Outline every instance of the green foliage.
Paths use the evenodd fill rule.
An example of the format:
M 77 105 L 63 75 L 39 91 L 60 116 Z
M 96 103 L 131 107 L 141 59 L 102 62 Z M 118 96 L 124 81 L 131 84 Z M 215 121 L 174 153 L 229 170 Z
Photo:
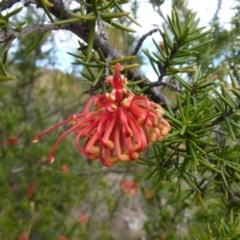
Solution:
M 214 240 L 218 239 L 222 240 L 233 239 L 239 239 L 240 237 L 240 217 L 238 213 L 235 217 L 232 211 L 229 216 L 229 220 L 227 222 L 223 219 L 220 219 L 222 220 L 213 224 L 216 226 L 212 226 L 212 229 L 209 224 L 208 226 L 208 230 L 200 235 L 202 236 L 196 239 L 203 239 Z
M 231 29 L 225 29 L 216 17 L 210 24 L 215 30 L 207 30 L 199 25 L 198 13 L 191 13 L 181 0 L 173 1 L 175 8 L 158 31 L 162 39 L 160 43 L 153 39 L 155 51 L 143 50 L 158 79 L 156 83 L 149 83 L 143 75 L 140 79 L 131 78 L 126 88 L 136 94 L 147 94 L 147 90 L 157 91 L 157 86 L 162 86 L 164 95 L 169 100 L 164 102 L 165 116 L 172 128 L 170 134 L 161 142 L 155 142 L 142 154 L 137 163 L 122 163 L 110 169 L 103 168 L 98 161 L 89 163 L 72 145 L 74 136 L 70 135 L 65 138 L 56 153 L 56 160 L 51 166 L 47 162 L 47 156 L 52 146 L 64 129 L 60 128 L 34 145 L 30 141 L 37 134 L 72 114 L 80 112 L 89 96 L 85 93 L 103 92 L 107 90 L 103 82 L 116 63 L 124 64 L 124 75 L 134 72 L 140 65 L 139 56 L 133 56 L 129 53 L 136 41 L 131 24 L 141 25 L 135 20 L 141 3 L 132 0 L 131 12 L 124 11 L 124 5 L 131 1 L 118 0 L 78 1 L 78 8 L 63 10 L 59 16 L 56 1 L 39 1 L 38 9 L 27 4 L 9 10 L 4 5 L 7 1 L 0 2 L 1 9 L 0 18 L 1 47 L 0 52 L 0 119 L 0 239 L 21 239 L 21 235 L 28 239 L 69 239 L 138 239 L 144 236 L 148 239 L 192 239 L 215 240 L 240 239 L 239 191 L 240 187 L 240 159 L 239 148 L 240 126 L 239 111 L 240 105 L 239 50 L 239 0 L 234 8 L 234 16 L 231 21 Z M 52 68 L 49 60 L 43 68 L 38 64 L 57 56 L 52 49 L 54 43 L 46 26 L 56 30 L 63 28 L 70 30 L 84 26 L 85 42 L 79 41 L 78 52 L 68 53 L 75 58 L 73 65 L 77 70 L 71 74 Z M 111 41 L 121 48 L 123 56 L 112 59 L 103 47 L 97 48 L 96 36 L 103 36 L 114 29 Z M 127 195 L 121 188 L 121 181 L 130 180 L 136 182 L 137 190 L 133 195 Z M 150 0 L 154 10 L 160 14 L 160 8 L 165 1 Z M 102 29 L 102 23 L 110 24 L 112 29 Z M 42 47 L 51 45 L 51 49 L 44 52 Z M 11 47 L 14 39 L 18 39 L 15 47 Z M 82 69 L 80 79 L 78 69 L 79 65 Z M 132 230 L 138 226 L 138 233 Z M 45 25 L 46 19 L 52 23 Z M 104 36 L 100 41 L 107 41 Z M 27 8 L 29 12 L 23 17 Z M 92 86 L 86 88 L 84 84 Z
M 158 76 L 160 74 L 162 79 L 166 75 L 170 75 L 178 73 L 193 73 L 196 69 L 192 68 L 196 63 L 196 55 L 200 53 L 196 51 L 196 50 L 205 45 L 212 40 L 205 40 L 203 43 L 201 39 L 213 31 L 211 30 L 201 32 L 205 27 L 199 28 L 198 25 L 200 19 L 195 19 L 197 12 L 189 16 L 184 25 L 181 24 L 177 10 L 172 10 L 171 19 L 168 15 L 168 22 L 171 29 L 171 33 L 165 24 L 163 24 L 163 31 L 159 29 L 163 42 L 159 44 L 153 40 L 155 46 L 158 52 L 158 54 L 154 52 L 152 54 L 147 50 L 143 52 L 148 56 L 152 66 Z M 157 63 L 158 71 L 155 66 Z
M 168 19 L 174 36 L 173 40 L 167 29 L 163 27 L 164 32 L 160 31 L 163 40 L 164 48 L 162 49 L 154 42 L 159 54 L 153 53 L 154 57 L 147 52 L 145 52 L 149 58 L 153 67 L 157 63 L 160 76 L 160 80 L 167 75 L 173 75 L 173 80 L 177 83 L 181 90 L 181 94 L 176 94 L 176 100 L 173 106 L 167 106 L 168 110 L 165 115 L 172 127 L 171 134 L 161 143 L 155 145 L 153 157 L 146 159 L 142 159 L 143 163 L 154 166 L 158 162 L 157 166 L 151 172 L 150 177 L 154 172 L 157 181 L 177 179 L 176 185 L 175 189 L 176 193 L 181 193 L 181 182 L 185 181 L 193 191 L 192 193 L 197 194 L 201 200 L 203 179 L 198 177 L 204 176 L 207 172 L 212 172 L 213 179 L 209 180 L 209 184 L 216 189 L 221 188 L 220 192 L 226 197 L 234 192 L 236 188 L 239 189 L 239 155 L 234 148 L 229 148 L 229 141 L 236 141 L 236 135 L 239 135 L 238 115 L 236 114 L 240 104 L 238 100 L 240 96 L 238 92 L 239 87 L 232 76 L 232 85 L 226 80 L 219 82 L 216 81 L 216 76 L 209 72 L 203 72 L 200 68 L 186 81 L 181 73 L 190 73 L 193 71 L 187 61 L 195 61 L 191 56 L 194 50 L 204 45 L 207 41 L 202 44 L 195 44 L 194 41 L 200 39 L 210 33 L 210 31 L 201 33 L 199 28 L 197 27 L 199 20 L 195 20 L 195 14 L 189 17 L 184 27 L 182 27 L 179 20 L 177 12 L 173 10 L 171 20 L 168 16 Z M 175 64 L 180 68 L 172 68 Z M 181 68 L 182 64 L 187 67 Z

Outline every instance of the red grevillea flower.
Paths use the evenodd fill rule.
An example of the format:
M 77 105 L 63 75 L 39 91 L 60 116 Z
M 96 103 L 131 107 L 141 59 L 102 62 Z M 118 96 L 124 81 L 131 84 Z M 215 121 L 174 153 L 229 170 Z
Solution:
M 63 164 L 61 167 L 62 172 L 66 174 L 69 172 L 69 166 L 68 168 L 67 164 Z
M 27 195 L 30 200 L 32 198 L 36 187 L 36 183 L 35 182 L 31 182 L 28 187 L 27 191 Z
M 21 234 L 17 236 L 17 240 L 27 240 L 28 239 L 26 235 L 25 234 Z
M 155 195 L 153 191 L 151 190 L 146 190 L 144 193 L 144 195 L 146 199 L 150 199 L 154 198 L 154 194 Z
M 62 235 L 58 237 L 58 240 L 67 240 L 67 238 L 63 235 Z
M 57 124 L 51 128 L 35 137 L 32 142 L 36 142 L 42 137 L 60 126 L 70 123 L 72 126 L 59 137 L 55 143 L 50 153 L 49 160 L 50 164 L 54 159 L 54 153 L 61 140 L 68 134 L 72 132 L 76 134 L 75 143 L 77 149 L 85 155 L 87 159 L 92 160 L 99 159 L 103 165 L 109 167 L 120 161 L 124 162 L 138 159 L 139 153 L 145 150 L 150 142 L 162 141 L 171 128 L 168 122 L 162 118 L 164 112 L 161 106 L 151 101 L 146 96 L 136 96 L 125 89 L 123 85 L 127 83 L 127 79 L 119 73 L 124 67 L 116 63 L 114 75 L 108 76 L 105 83 L 112 85 L 112 91 L 109 93 L 96 95 L 90 98 L 86 104 L 82 113 L 72 115 L 67 119 Z M 86 138 L 83 147 L 80 140 Z
M 5 146 L 17 144 L 20 140 L 19 138 L 15 137 L 12 137 L 8 138 L 8 139 L 4 141 L 2 145 Z
M 89 220 L 87 216 L 88 215 L 82 214 L 79 218 L 79 222 L 83 224 L 87 224 Z
M 122 182 L 120 185 L 121 189 L 125 192 L 126 195 L 131 196 L 135 196 L 137 193 L 139 187 L 138 184 L 133 182 L 134 181 L 129 180 Z

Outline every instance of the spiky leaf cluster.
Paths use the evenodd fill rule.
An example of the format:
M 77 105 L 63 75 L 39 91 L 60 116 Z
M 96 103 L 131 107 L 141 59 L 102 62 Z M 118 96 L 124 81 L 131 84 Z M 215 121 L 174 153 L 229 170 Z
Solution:
M 14 38 L 13 37 L 12 39 L 10 35 L 10 39 L 8 37 L 7 42 L 4 42 L 4 39 L 1 39 L 0 44 L 1 48 L 0 49 L 0 82 L 2 81 L 6 81 L 13 80 L 16 78 L 13 76 L 9 76 L 5 67 L 5 65 L 7 61 L 7 57 L 8 49 L 10 46 L 10 45 Z M 23 8 L 24 7 L 19 7 L 15 9 L 8 12 L 9 13 L 2 14 L 2 12 L 0 12 L 0 31 L 4 31 L 9 28 L 15 28 L 19 31 L 21 31 L 22 27 L 26 24 L 26 21 L 15 22 L 10 20 L 11 17 L 19 13 L 20 13 Z M 0 4 L 0 8 L 1 10 L 1 6 L 3 2 L 1 2 Z
M 223 219 L 219 220 L 221 221 L 216 222 L 210 226 L 210 224 L 208 224 L 208 231 L 199 234 L 196 240 L 203 239 L 209 240 L 213 240 L 222 239 L 220 240 L 229 239 L 239 239 L 240 237 L 240 215 L 238 214 L 235 216 L 232 210 L 230 214 L 229 213 L 229 218 L 227 221 Z
M 207 180 L 211 186 L 223 192 L 227 195 L 239 189 L 240 163 L 239 165 L 240 155 L 237 150 L 236 138 L 239 134 L 239 124 L 238 109 L 240 105 L 238 98 L 239 91 L 239 87 L 233 87 L 233 84 L 229 89 L 222 83 L 217 82 L 214 76 L 210 79 L 199 69 L 195 74 L 190 82 L 185 82 L 181 77 L 176 75 L 175 78 L 179 80 L 179 84 L 184 90 L 176 96 L 176 104 L 173 108 L 169 106 L 166 115 L 173 129 L 171 133 L 163 143 L 154 145 L 155 150 L 153 159 L 154 164 L 157 159 L 158 164 L 153 171 L 158 173 L 156 178 L 161 180 L 174 178 L 178 179 L 178 188 L 183 178 L 193 190 L 197 192 L 201 192 L 202 184 L 202 179 L 199 183 L 198 177 L 209 171 L 212 172 L 212 179 Z M 233 79 L 232 83 L 236 84 Z
M 169 15 L 168 18 L 168 25 L 163 24 L 162 29 L 159 29 L 159 32 L 162 38 L 162 42 L 158 43 L 154 40 L 152 40 L 158 52 L 150 52 L 146 49 L 144 52 L 150 60 L 151 65 L 158 76 L 160 82 L 167 75 L 172 75 L 178 73 L 191 73 L 196 71 L 196 60 L 199 53 L 197 50 L 202 46 L 206 44 L 212 40 L 204 40 L 205 36 L 212 32 L 212 30 L 203 31 L 205 27 L 198 27 L 200 19 L 196 19 L 196 12 L 188 17 L 187 21 L 183 25 L 180 21 L 178 13 L 176 10 L 172 10 L 171 18 Z
M 163 45 L 161 46 L 154 41 L 157 51 L 152 53 L 145 51 L 158 77 L 158 82 L 151 83 L 151 86 L 157 86 L 162 84 L 163 80 L 167 81 L 172 80 L 181 90 L 170 103 L 166 103 L 166 117 L 169 121 L 172 127 L 172 131 L 162 143 L 155 143 L 153 146 L 153 153 L 151 157 L 141 159 L 141 163 L 152 166 L 151 171 L 147 177 L 153 177 L 157 183 L 167 180 L 175 181 L 175 193 L 181 192 L 183 182 L 187 183 L 190 192 L 197 195 L 199 199 L 203 202 L 202 196 L 207 191 L 213 188 L 227 198 L 231 195 L 237 193 L 240 189 L 240 155 L 238 149 L 239 144 L 237 140 L 240 133 L 239 115 L 240 101 L 240 88 L 235 79 L 231 74 L 222 78 L 216 74 L 214 69 L 209 72 L 204 72 L 201 67 L 196 65 L 194 55 L 197 54 L 196 50 L 208 42 L 208 39 L 201 40 L 212 31 L 201 32 L 203 28 L 198 27 L 199 19 L 195 20 L 195 15 L 190 16 L 187 22 L 183 25 L 180 21 L 177 12 L 173 9 L 172 16 L 168 18 L 171 32 L 164 26 L 160 33 L 163 39 Z M 196 67 L 192 68 L 195 63 Z M 156 188 L 160 186 L 156 184 Z

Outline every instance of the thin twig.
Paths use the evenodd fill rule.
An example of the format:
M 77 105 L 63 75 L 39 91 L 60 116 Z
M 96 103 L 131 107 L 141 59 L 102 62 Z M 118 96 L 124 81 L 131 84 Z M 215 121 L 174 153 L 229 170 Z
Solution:
M 135 56 L 139 51 L 143 43 L 146 39 L 146 38 L 150 36 L 154 33 L 158 31 L 158 28 L 156 28 L 152 30 L 142 36 L 139 40 L 137 45 L 131 55 L 131 56 Z
M 7 9 L 12 7 L 12 6 L 18 2 L 20 2 L 20 0 L 5 0 L 7 1 L 3 1 L 0 5 L 1 11 L 3 11 Z
M 47 32 L 52 30 L 56 30 L 63 29 L 61 26 L 49 24 L 45 24 L 47 25 L 42 25 L 28 26 L 24 28 L 21 30 L 14 29 L 12 28 L 8 28 L 4 30 L 0 30 L 0 40 L 3 41 L 11 38 L 15 38 L 14 39 L 20 36 L 21 35 L 27 35 L 36 32 Z
M 159 14 L 159 15 L 163 20 L 165 22 L 169 24 L 165 16 L 164 16 L 162 11 L 160 7 L 161 7 L 162 4 L 158 4 L 160 3 L 158 1 L 156 5 L 155 1 L 150 0 L 152 1 L 149 2 L 152 4 L 153 10 Z
M 217 124 L 225 120 L 225 118 L 230 117 L 233 113 L 234 115 L 235 111 L 231 109 L 231 110 L 225 112 L 225 113 L 218 117 L 214 120 L 211 122 L 210 121 L 210 125 L 212 125 L 212 126 Z M 240 109 L 240 104 L 235 108 Z
M 106 40 L 108 40 L 108 36 L 106 32 L 105 31 L 105 25 L 102 19 L 101 18 L 100 14 L 98 14 L 97 17 L 97 23 L 98 29 L 100 36 L 104 38 Z
M 154 87 L 161 86 L 168 87 L 177 92 L 181 92 L 181 89 L 176 86 L 173 84 L 167 82 L 159 81 L 159 80 L 155 82 L 147 82 L 146 81 L 145 86 Z
M 214 15 L 213 16 L 212 20 L 210 21 L 214 23 L 214 21 L 215 23 L 218 18 L 218 15 L 221 8 L 222 2 L 222 0 L 218 0 L 218 3 L 217 8 Z

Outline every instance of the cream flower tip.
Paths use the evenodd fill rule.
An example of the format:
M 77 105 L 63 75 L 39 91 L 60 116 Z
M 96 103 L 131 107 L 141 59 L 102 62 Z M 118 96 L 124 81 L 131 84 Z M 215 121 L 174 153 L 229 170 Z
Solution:
M 157 139 L 158 142 L 159 140 L 159 142 L 163 140 L 165 136 L 160 135 Z
M 137 123 L 140 125 L 138 126 L 143 126 L 144 124 L 144 119 L 141 117 L 140 116 L 137 120 Z
M 49 157 L 49 162 L 50 164 L 53 163 L 54 159 L 54 157 Z
M 109 160 L 110 163 L 113 164 L 117 163 L 118 161 L 118 159 L 115 155 L 113 158 L 112 156 Z
M 137 143 L 136 142 L 133 146 L 133 151 L 138 151 L 140 149 L 140 145 Z
M 108 76 L 105 80 L 104 82 L 107 84 L 110 84 L 112 79 L 111 76 Z
M 131 102 L 132 99 L 128 98 L 126 98 L 122 101 L 121 101 L 120 105 L 125 108 L 128 108 L 130 106 Z
M 33 138 L 32 143 L 36 143 L 40 140 L 38 139 L 34 139 Z
M 116 97 L 111 93 L 110 95 L 109 93 L 109 98 L 111 101 L 115 101 L 116 99 Z
M 138 152 L 134 152 L 133 155 L 132 160 L 135 160 L 139 158 L 139 153 Z
M 166 127 L 164 127 L 161 131 L 161 135 L 164 136 L 166 136 L 168 133 L 170 129 L 169 129 Z
M 123 130 L 124 136 L 124 137 L 128 138 L 126 137 L 132 137 L 133 135 L 133 133 L 131 129 L 130 128 L 126 130 L 126 129 Z
M 118 109 L 117 105 L 113 104 L 111 104 L 105 109 L 108 111 L 112 113 L 114 112 Z
M 76 120 L 71 120 L 71 124 L 74 125 L 75 125 L 79 122 Z
M 116 63 L 115 68 L 116 71 L 121 71 L 125 68 L 119 63 Z
M 123 162 L 128 161 L 130 161 L 130 158 L 128 154 L 127 153 L 123 153 L 122 152 L 121 157 L 119 160 Z
M 159 106 L 160 107 L 154 110 L 156 111 L 158 115 L 163 116 L 164 114 L 164 110 Z
M 104 142 L 104 144 L 107 148 L 112 149 L 114 148 L 114 144 L 111 140 L 107 140 L 109 141 Z
M 85 156 L 87 157 L 87 159 L 91 160 L 95 160 L 99 159 L 99 154 L 95 154 L 97 155 L 89 155 Z
M 156 133 L 152 133 L 150 136 L 150 141 L 153 142 L 157 141 L 157 137 Z
M 159 123 L 159 119 L 156 117 L 155 116 L 152 122 L 154 127 L 157 127 Z
M 91 146 L 90 151 L 89 149 L 89 154 L 92 155 L 98 155 L 99 151 L 99 147 L 95 146 Z

